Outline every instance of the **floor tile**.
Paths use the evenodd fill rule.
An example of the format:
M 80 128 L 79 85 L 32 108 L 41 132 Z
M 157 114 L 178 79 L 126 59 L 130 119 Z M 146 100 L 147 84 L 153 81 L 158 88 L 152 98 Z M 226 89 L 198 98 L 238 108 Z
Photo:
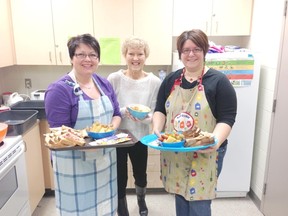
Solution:
M 215 199 L 212 203 L 212 216 L 263 216 L 263 215 L 248 196 L 244 198 L 219 198 Z M 175 209 L 174 196 L 166 193 L 160 194 L 153 194 L 149 193 L 146 197 L 146 201 L 149 211 L 149 216 L 175 216 Z M 59 216 L 56 210 L 55 205 L 55 200 L 53 196 L 43 197 L 43 198 L 34 212 L 32 216 Z M 133 194 L 129 194 L 127 197 L 128 207 L 130 216 L 136 216 L 138 215 L 137 197 Z

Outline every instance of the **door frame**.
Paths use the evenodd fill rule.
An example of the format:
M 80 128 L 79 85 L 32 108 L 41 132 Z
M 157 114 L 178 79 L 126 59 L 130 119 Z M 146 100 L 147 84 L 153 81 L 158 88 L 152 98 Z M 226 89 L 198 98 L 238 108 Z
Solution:
M 288 112 L 288 99 L 287 94 L 288 72 L 288 21 L 285 15 L 284 17 L 283 26 L 281 34 L 281 40 L 280 45 L 278 66 L 276 78 L 274 98 L 275 106 L 270 129 L 269 146 L 266 164 L 265 177 L 264 181 L 265 181 L 260 209 L 265 216 L 279 216 L 286 215 L 288 211 L 288 189 L 287 185 L 288 179 L 288 173 L 285 164 L 288 164 L 288 159 L 286 155 L 288 151 L 287 134 Z M 286 8 L 286 15 L 287 13 L 287 6 Z M 284 172 L 281 172 L 282 168 Z

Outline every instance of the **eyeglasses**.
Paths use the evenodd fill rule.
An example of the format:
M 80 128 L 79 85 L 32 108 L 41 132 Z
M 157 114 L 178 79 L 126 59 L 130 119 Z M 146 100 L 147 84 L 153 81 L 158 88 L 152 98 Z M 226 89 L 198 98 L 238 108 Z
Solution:
M 182 50 L 182 54 L 187 55 L 188 55 L 192 52 L 194 53 L 192 54 L 197 54 L 203 51 L 202 50 L 201 48 L 196 48 L 194 49 L 184 49 Z
M 97 60 L 98 58 L 99 57 L 95 54 L 88 54 L 80 53 L 76 54 L 75 52 L 74 56 L 78 59 L 83 60 L 87 58 L 87 56 L 92 60 Z

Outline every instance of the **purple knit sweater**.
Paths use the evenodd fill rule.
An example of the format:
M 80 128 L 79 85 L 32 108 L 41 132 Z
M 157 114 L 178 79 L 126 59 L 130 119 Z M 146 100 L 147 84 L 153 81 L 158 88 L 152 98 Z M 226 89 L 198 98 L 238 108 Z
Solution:
M 77 119 L 78 109 L 78 104 L 79 96 L 76 96 L 73 91 L 73 86 L 68 85 L 66 81 L 73 82 L 69 75 L 65 75 L 55 82 L 49 85 L 47 90 L 45 94 L 45 107 L 46 117 L 48 121 L 50 127 L 58 127 L 64 125 L 71 127 L 74 127 Z M 101 88 L 104 94 L 108 96 L 114 108 L 114 112 L 113 116 L 121 116 L 118 102 L 114 91 L 111 85 L 108 80 L 96 74 L 93 74 L 94 79 L 95 79 Z M 90 100 L 92 99 L 83 92 L 84 100 Z

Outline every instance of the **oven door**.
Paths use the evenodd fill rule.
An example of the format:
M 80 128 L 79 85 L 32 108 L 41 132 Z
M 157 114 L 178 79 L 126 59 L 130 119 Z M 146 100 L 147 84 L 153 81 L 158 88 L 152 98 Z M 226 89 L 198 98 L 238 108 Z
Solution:
M 25 148 L 23 142 L 20 146 L 20 150 L 16 158 L 15 156 L 0 172 L 0 215 L 22 215 L 29 216 L 31 215 L 29 203 L 28 189 L 27 180 L 26 165 L 24 153 Z

